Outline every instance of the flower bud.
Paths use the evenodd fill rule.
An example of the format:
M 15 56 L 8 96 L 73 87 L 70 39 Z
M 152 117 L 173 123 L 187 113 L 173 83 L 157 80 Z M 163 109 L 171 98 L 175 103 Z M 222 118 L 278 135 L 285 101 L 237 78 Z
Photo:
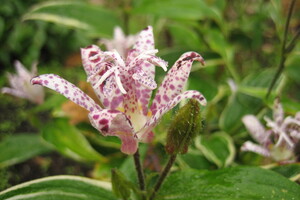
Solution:
M 132 185 L 125 177 L 122 173 L 122 172 L 116 169 L 113 169 L 111 170 L 112 174 L 112 189 L 116 196 L 124 200 L 125 200 L 129 199 L 132 186 Z
M 187 153 L 188 149 L 188 146 L 194 137 L 200 132 L 201 126 L 201 121 L 200 104 L 197 100 L 193 99 L 191 99 L 186 105 L 179 109 L 179 110 L 172 122 L 168 131 L 166 146 L 165 148 L 168 154 L 176 154 L 180 153 L 183 154 Z

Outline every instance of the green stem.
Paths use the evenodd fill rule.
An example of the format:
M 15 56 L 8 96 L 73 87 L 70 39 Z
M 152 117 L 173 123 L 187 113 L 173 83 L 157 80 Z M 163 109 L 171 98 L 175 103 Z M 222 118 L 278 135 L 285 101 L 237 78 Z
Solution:
M 268 92 L 266 96 L 267 99 L 269 97 L 272 90 L 276 82 L 283 71 L 284 69 L 286 57 L 286 47 L 287 39 L 288 29 L 294 6 L 296 0 L 292 0 L 292 1 L 289 7 L 287 19 L 285 25 L 284 33 L 283 38 L 282 47 L 281 45 L 280 61 L 278 69 L 269 87 Z
M 145 180 L 143 170 L 143 168 L 140 161 L 140 156 L 139 151 L 138 149 L 134 155 L 133 154 L 134 159 L 135 167 L 137 173 L 139 185 L 140 187 L 140 189 L 143 193 L 145 190 Z M 145 197 L 146 196 L 142 195 L 142 199 L 145 199 Z
M 151 195 L 149 200 L 154 200 L 155 196 L 157 192 L 160 188 L 163 182 L 167 176 L 170 170 L 176 159 L 177 154 L 172 154 L 174 155 L 171 155 L 167 164 L 161 174 L 155 186 L 154 185 L 154 189 Z
M 288 53 L 293 49 L 295 45 L 297 40 L 299 39 L 300 35 L 300 28 L 299 28 L 296 34 L 289 44 L 288 44 L 286 48 L 286 52 Z

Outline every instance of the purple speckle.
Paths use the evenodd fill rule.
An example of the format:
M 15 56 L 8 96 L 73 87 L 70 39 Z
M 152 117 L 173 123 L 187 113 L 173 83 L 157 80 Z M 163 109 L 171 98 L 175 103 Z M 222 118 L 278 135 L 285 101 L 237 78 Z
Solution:
M 99 124 L 105 125 L 106 124 L 109 122 L 107 119 L 101 119 L 99 122 Z
M 99 117 L 99 115 L 93 115 L 93 119 L 97 120 Z
M 167 95 L 163 95 L 163 99 L 167 102 L 170 101 L 169 97 Z
M 107 125 L 105 126 L 102 128 L 101 127 L 101 131 L 106 132 L 108 132 L 109 126 Z
M 158 95 L 156 97 L 157 102 L 160 103 L 161 103 L 161 97 L 162 96 Z

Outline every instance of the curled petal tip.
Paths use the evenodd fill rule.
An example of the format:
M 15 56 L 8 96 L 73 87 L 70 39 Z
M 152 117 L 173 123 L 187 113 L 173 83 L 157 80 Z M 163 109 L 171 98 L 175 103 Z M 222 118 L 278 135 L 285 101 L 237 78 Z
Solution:
M 31 84 L 33 85 L 37 84 L 41 84 L 41 78 L 40 80 L 39 76 L 35 76 L 37 77 L 33 77 L 30 81 Z
M 200 96 L 200 103 L 202 106 L 206 106 L 207 105 L 207 101 L 203 96 L 203 100 Z
M 167 69 L 168 63 L 166 61 L 164 65 L 161 65 L 161 66 L 166 73 Z

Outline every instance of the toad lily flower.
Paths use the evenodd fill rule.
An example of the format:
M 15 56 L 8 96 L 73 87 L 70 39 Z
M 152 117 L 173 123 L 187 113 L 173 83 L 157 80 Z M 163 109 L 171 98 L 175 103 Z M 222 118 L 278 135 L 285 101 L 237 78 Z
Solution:
M 30 84 L 30 80 L 35 76 L 37 75 L 37 67 L 35 63 L 34 65 L 33 63 L 31 72 L 26 69 L 19 61 L 15 61 L 15 66 L 17 74 L 15 75 L 8 73 L 7 75 L 11 88 L 5 87 L 1 89 L 2 93 L 5 93 L 10 94 L 17 97 L 26 99 L 34 103 L 40 104 L 43 103 L 44 99 L 44 92 L 42 87 L 40 86 L 34 86 Z
M 202 105 L 206 105 L 206 100 L 200 92 L 196 91 L 187 91 L 182 93 L 183 87 L 188 78 L 193 61 L 197 60 L 204 64 L 203 58 L 198 54 L 194 52 L 189 52 L 182 55 L 176 62 L 163 81 L 157 92 L 152 104 L 148 109 L 149 102 L 152 92 L 157 86 L 154 80 L 155 66 L 159 66 L 166 70 L 166 62 L 155 56 L 154 42 L 152 28 L 150 26 L 141 31 L 135 44 L 128 54 L 124 61 L 117 51 L 101 51 L 99 47 L 92 45 L 81 50 L 84 69 L 93 88 L 102 105 L 98 105 L 77 87 L 56 75 L 48 74 L 43 75 L 33 78 L 31 82 L 34 84 L 39 84 L 55 90 L 89 111 L 89 117 L 91 124 L 105 136 L 116 136 L 120 138 L 122 142 L 121 151 L 127 154 L 133 154 L 137 151 L 138 141 L 147 142 L 151 141 L 153 135 L 152 130 L 159 121 L 163 114 L 174 107 L 182 100 L 188 98 L 193 98 L 199 101 Z
M 244 143 L 241 149 L 243 151 L 251 151 L 273 159 L 276 161 L 285 161 L 292 158 L 294 149 L 296 145 L 300 138 L 300 111 L 293 117 L 289 116 L 284 119 L 284 112 L 281 104 L 277 98 L 274 103 L 273 120 L 272 120 L 267 117 L 264 118 L 269 128 L 270 129 L 266 130 L 254 115 L 248 115 L 244 116 L 242 120 L 247 129 L 251 135 L 260 145 L 255 144 L 249 141 Z

